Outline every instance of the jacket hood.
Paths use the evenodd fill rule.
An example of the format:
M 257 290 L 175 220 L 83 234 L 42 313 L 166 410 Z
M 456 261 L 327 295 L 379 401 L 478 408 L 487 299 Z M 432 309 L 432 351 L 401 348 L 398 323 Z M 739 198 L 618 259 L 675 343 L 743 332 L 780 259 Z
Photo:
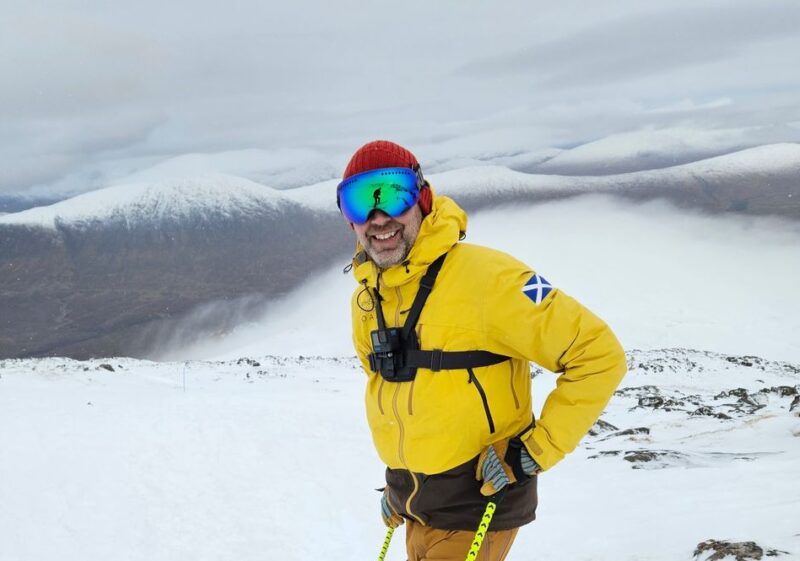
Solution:
M 384 269 L 381 273 L 381 285 L 389 287 L 400 285 L 420 277 L 434 260 L 452 248 L 466 234 L 467 218 L 466 213 L 451 198 L 444 196 L 437 196 L 434 191 L 432 211 L 422 221 L 418 235 L 406 259 L 403 263 Z M 369 257 L 361 244 L 357 242 L 353 263 L 353 274 L 359 283 L 366 281 L 369 286 L 375 286 L 379 269 Z

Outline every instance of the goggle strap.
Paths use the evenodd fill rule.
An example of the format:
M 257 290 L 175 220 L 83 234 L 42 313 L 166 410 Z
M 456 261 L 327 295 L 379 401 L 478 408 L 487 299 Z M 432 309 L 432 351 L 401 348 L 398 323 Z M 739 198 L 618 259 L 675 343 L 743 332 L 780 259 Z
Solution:
M 421 167 L 419 164 L 415 164 L 411 169 L 416 173 L 417 179 L 417 187 L 420 191 L 428 185 L 427 180 L 424 179 L 421 169 Z

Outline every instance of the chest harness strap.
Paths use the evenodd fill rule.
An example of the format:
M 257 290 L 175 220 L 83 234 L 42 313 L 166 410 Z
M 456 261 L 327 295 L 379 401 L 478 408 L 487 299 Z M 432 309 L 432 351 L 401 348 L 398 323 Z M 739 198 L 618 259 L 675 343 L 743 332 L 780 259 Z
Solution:
M 445 253 L 434 261 L 428 268 L 421 280 L 419 288 L 402 329 L 396 328 L 387 328 L 381 302 L 380 292 L 376 288 L 376 312 L 378 329 L 371 332 L 373 352 L 369 354 L 369 363 L 372 370 L 381 374 L 386 381 L 397 382 L 410 381 L 414 379 L 418 368 L 424 368 L 436 372 L 443 370 L 457 370 L 489 366 L 508 360 L 509 357 L 482 350 L 452 351 L 432 350 L 420 350 L 415 329 L 425 303 L 432 290 L 437 277 L 447 254 Z

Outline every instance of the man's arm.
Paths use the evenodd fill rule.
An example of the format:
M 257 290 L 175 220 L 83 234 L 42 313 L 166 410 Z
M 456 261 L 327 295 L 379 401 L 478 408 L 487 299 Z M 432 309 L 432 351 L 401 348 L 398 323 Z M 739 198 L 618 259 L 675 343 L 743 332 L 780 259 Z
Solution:
M 575 448 L 601 414 L 627 369 L 624 351 L 611 330 L 604 322 L 574 299 L 555 288 L 535 291 L 528 289 L 535 276 L 529 270 L 505 275 L 486 309 L 486 318 L 494 351 L 530 360 L 551 371 L 560 373 L 556 387 L 548 397 L 535 427 L 521 437 L 530 454 L 543 470 L 549 469 Z

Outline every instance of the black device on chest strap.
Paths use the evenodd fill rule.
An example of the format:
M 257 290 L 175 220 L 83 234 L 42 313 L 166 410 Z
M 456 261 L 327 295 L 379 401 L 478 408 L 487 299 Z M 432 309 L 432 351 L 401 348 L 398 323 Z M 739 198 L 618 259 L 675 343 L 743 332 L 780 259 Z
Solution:
M 376 312 L 378 328 L 370 333 L 373 352 L 368 356 L 371 370 L 381 374 L 386 381 L 397 382 L 410 381 L 414 379 L 418 368 L 424 368 L 436 372 L 443 370 L 475 368 L 493 365 L 509 359 L 508 357 L 481 350 L 456 351 L 428 350 L 420 350 L 415 328 L 425 303 L 432 290 L 437 277 L 447 254 L 445 253 L 432 263 L 421 280 L 418 291 L 405 322 L 402 328 L 387 328 L 382 308 L 379 290 L 376 290 Z

